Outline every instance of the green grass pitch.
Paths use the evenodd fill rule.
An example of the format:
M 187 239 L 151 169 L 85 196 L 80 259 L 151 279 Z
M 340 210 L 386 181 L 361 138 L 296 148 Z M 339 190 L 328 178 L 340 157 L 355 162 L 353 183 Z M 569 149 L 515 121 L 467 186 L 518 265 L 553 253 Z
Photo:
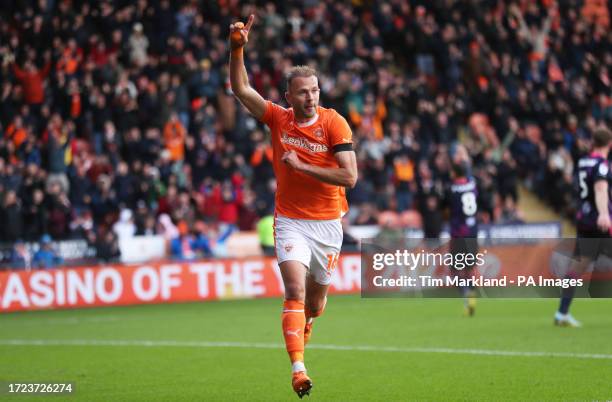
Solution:
M 552 320 L 557 300 L 480 300 L 475 318 L 462 317 L 462 301 L 458 299 L 362 299 L 357 296 L 330 297 L 326 313 L 315 322 L 311 348 L 306 349 L 306 364 L 315 385 L 309 401 L 499 400 L 612 400 L 612 300 L 575 300 L 572 312 L 585 326 L 578 329 L 553 327 Z M 298 399 L 290 388 L 290 365 L 282 344 L 280 325 L 281 302 L 278 298 L 201 303 L 104 308 L 7 314 L 0 315 L 0 381 L 75 382 L 75 394 L 53 397 L 0 395 L 0 400 L 137 401 L 289 401 Z

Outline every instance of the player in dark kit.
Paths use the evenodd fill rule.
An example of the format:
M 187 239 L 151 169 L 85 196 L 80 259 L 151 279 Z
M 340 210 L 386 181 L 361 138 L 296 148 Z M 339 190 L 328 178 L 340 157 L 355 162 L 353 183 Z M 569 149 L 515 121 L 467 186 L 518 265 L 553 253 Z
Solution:
M 597 259 L 600 254 L 612 255 L 611 226 L 610 215 L 612 211 L 612 196 L 609 191 L 612 177 L 608 160 L 608 156 L 612 140 L 612 134 L 608 129 L 601 128 L 594 131 L 592 152 L 587 156 L 580 159 L 578 163 L 578 184 L 579 208 L 577 214 L 577 236 L 574 263 L 568 277 L 574 277 L 585 272 L 590 264 Z M 568 312 L 576 288 L 572 287 L 567 289 L 562 289 L 562 293 L 559 308 L 555 315 L 554 320 L 555 325 L 577 327 L 582 325 Z M 596 284 L 591 283 L 591 293 L 594 297 L 593 290 L 597 288 Z
M 453 181 L 450 187 L 449 201 L 450 211 L 450 230 L 451 238 L 472 238 L 477 237 L 478 232 L 477 219 L 476 215 L 478 211 L 477 200 L 477 185 L 475 179 L 470 175 L 469 177 L 467 171 L 468 167 L 463 164 L 454 164 L 452 168 Z
M 450 232 L 451 236 L 450 247 L 450 252 L 456 256 L 460 254 L 470 254 L 475 255 L 478 251 L 478 237 L 477 214 L 478 210 L 477 199 L 477 183 L 469 172 L 470 168 L 469 159 L 464 148 L 460 148 L 453 159 L 451 174 L 453 179 L 448 196 L 448 203 L 450 211 Z M 475 311 L 475 288 L 471 287 L 464 287 L 460 289 L 464 298 L 466 315 L 473 316 Z M 471 277 L 473 265 L 460 267 L 456 263 L 453 269 L 453 274 L 465 278 Z

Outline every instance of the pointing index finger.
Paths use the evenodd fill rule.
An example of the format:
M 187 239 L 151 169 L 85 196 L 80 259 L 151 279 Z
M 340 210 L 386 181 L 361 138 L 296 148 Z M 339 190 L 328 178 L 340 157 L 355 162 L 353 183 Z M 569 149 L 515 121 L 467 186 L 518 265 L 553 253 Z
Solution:
M 244 28 L 247 32 L 251 30 L 250 29 L 254 21 L 255 16 L 252 13 L 249 17 L 248 21 L 245 27 Z

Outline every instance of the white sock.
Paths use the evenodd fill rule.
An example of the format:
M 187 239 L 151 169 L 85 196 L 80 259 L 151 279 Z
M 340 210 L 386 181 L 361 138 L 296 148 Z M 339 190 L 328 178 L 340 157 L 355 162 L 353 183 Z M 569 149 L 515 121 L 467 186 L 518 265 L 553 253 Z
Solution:
M 292 364 L 292 371 L 293 373 L 302 371 L 306 372 L 306 369 L 304 363 L 300 361 L 297 361 Z

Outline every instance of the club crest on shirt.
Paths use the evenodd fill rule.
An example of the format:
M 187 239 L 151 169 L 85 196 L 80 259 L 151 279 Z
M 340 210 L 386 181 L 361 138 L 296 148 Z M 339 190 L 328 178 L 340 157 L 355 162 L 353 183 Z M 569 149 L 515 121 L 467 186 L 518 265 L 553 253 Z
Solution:
M 323 136 L 323 130 L 320 128 L 318 128 L 314 130 L 314 133 L 315 137 L 320 138 L 324 137 Z
M 288 244 L 284 246 L 285 251 L 288 253 L 292 250 L 293 246 L 292 244 Z

